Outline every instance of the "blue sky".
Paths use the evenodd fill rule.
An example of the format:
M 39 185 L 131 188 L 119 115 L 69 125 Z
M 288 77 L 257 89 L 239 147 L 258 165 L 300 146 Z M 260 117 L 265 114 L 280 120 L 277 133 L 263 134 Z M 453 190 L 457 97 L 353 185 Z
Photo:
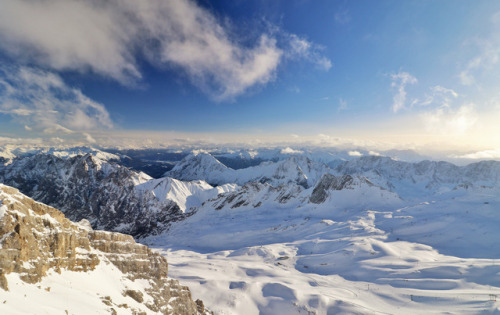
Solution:
M 4 142 L 73 143 L 88 143 L 96 145 L 166 145 L 174 143 L 275 143 L 398 147 L 438 149 L 446 147 L 467 150 L 497 150 L 500 146 L 500 131 L 496 122 L 500 117 L 499 65 L 500 51 L 500 3 L 493 1 L 375 1 L 249 0 L 226 1 L 154 0 L 114 0 L 105 2 L 66 0 L 26 1 L 0 0 L 0 140 Z

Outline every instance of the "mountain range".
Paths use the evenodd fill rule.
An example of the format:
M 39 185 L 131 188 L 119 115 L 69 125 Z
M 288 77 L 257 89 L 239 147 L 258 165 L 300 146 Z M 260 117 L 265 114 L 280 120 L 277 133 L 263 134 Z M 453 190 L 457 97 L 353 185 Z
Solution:
M 500 257 L 494 243 L 497 219 L 500 162 L 484 161 L 458 166 L 448 162 L 427 160 L 411 162 L 376 155 L 345 158 L 337 156 L 316 155 L 285 149 L 257 159 L 257 154 L 243 157 L 258 163 L 242 163 L 242 153 L 219 153 L 223 163 L 207 151 L 195 151 L 181 156 L 163 176 L 155 178 L 133 168 L 125 155 L 80 148 L 66 152 L 54 150 L 9 155 L 0 166 L 0 182 L 15 187 L 31 198 L 59 209 L 75 223 L 85 218 L 93 228 L 129 234 L 165 255 L 172 266 L 170 273 L 185 283 L 216 313 L 251 313 L 271 314 L 359 312 L 395 312 L 398 308 L 410 313 L 420 310 L 416 304 L 406 305 L 407 298 L 428 310 L 445 310 L 441 307 L 450 301 L 436 289 L 445 288 L 453 293 L 457 310 L 474 313 L 473 303 L 459 291 L 482 297 L 487 292 L 496 295 L 500 285 L 493 275 L 500 270 L 487 262 Z M 494 305 L 480 302 L 480 309 L 494 309 Z M 343 286 L 352 292 L 346 295 L 336 290 Z M 358 301 L 361 295 L 366 301 Z

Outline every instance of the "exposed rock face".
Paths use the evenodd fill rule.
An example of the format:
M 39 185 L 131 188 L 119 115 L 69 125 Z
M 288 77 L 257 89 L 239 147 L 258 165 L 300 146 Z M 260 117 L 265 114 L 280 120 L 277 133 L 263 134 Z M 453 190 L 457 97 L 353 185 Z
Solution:
M 0 238 L 1 242 L 0 257 L 0 268 L 3 275 L 12 272 L 19 273 L 22 280 L 31 283 L 38 282 L 46 273 L 50 269 L 58 270 L 62 268 L 78 271 L 86 271 L 95 267 L 99 261 L 96 255 L 90 253 L 90 242 L 87 231 L 82 229 L 64 217 L 62 213 L 55 209 L 36 202 L 29 198 L 24 198 L 16 189 L 1 185 L 0 190 L 0 198 L 1 202 L 0 211 Z
M 163 175 L 182 180 L 195 180 L 200 179 L 214 185 L 221 185 L 229 183 L 234 183 L 241 185 L 252 182 L 268 183 L 275 187 L 285 184 L 288 185 L 296 184 L 306 188 L 313 186 L 316 181 L 320 178 L 322 174 L 329 171 L 328 167 L 322 163 L 315 162 L 304 156 L 292 156 L 284 160 L 274 162 L 268 161 L 259 165 L 237 170 L 229 168 L 224 165 L 211 155 L 207 153 L 190 154 L 181 161 L 170 171 Z
M 327 190 L 341 190 L 346 188 L 353 183 L 353 177 L 349 175 L 337 176 L 339 177 L 329 174 L 324 174 L 320 181 L 316 185 L 310 197 L 310 200 L 312 203 L 319 204 L 324 202 L 328 196 Z
M 14 272 L 19 274 L 20 279 L 29 283 L 38 283 L 50 269 L 60 273 L 62 269 L 81 272 L 92 271 L 101 263 L 111 263 L 122 272 L 124 277 L 134 281 L 138 279 L 149 282 L 149 287 L 145 289 L 145 293 L 133 290 L 124 290 L 122 294 L 144 305 L 151 311 L 166 314 L 208 314 L 201 301 L 193 302 L 189 288 L 180 285 L 178 281 L 167 278 L 167 262 L 164 257 L 151 251 L 147 246 L 136 243 L 132 236 L 118 233 L 92 230 L 88 221 L 77 224 L 70 221 L 58 210 L 37 202 L 23 195 L 16 189 L 0 184 L 0 288 L 7 290 L 9 285 L 5 275 Z M 112 305 L 111 301 L 106 300 L 109 304 Z
M 168 199 L 160 200 L 150 191 L 136 188 L 140 184 L 149 181 L 150 177 L 143 173 L 137 173 L 119 165 L 99 158 L 91 154 L 81 155 L 65 159 L 49 154 L 39 154 L 29 157 L 14 159 L 10 165 L 0 166 L 0 182 L 17 188 L 23 193 L 34 199 L 62 210 L 68 218 L 74 221 L 88 219 L 94 228 L 121 232 L 139 237 L 146 235 L 159 233 L 165 229 L 170 222 L 183 219 L 185 215 L 176 203 Z
M 483 161 L 463 166 L 459 166 L 443 161 L 423 161 L 416 163 L 412 163 L 394 160 L 388 157 L 374 156 L 367 156 L 342 162 L 335 167 L 334 174 L 349 174 L 355 176 L 364 176 L 370 179 L 370 181 L 377 185 L 402 194 L 403 198 L 421 195 L 426 195 L 430 191 L 438 192 L 444 189 L 482 187 L 497 187 L 500 182 L 500 161 Z
M 236 190 L 220 194 L 217 197 L 207 201 L 204 205 L 209 205 L 215 209 L 220 210 L 224 208 L 233 208 L 246 207 L 255 208 L 259 207 L 264 203 L 269 202 L 274 203 L 277 207 L 280 204 L 289 204 L 293 202 L 300 202 L 303 189 L 301 186 L 294 184 L 284 185 L 284 184 L 277 187 L 274 187 L 267 183 L 250 182 Z

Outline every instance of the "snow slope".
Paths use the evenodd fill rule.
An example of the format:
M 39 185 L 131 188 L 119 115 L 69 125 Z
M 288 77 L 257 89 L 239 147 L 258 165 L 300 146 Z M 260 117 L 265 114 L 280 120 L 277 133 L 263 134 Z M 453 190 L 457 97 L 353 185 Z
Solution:
M 217 197 L 218 194 L 233 191 L 237 186 L 233 184 L 227 184 L 222 186 L 214 187 L 201 180 L 189 182 L 181 181 L 168 177 L 157 179 L 153 179 L 140 184 L 135 187 L 136 190 L 151 193 L 155 196 L 157 200 L 162 201 L 169 200 L 175 202 L 184 213 L 187 210 L 194 209 L 200 206 L 205 201 Z
M 440 194 L 451 191 L 462 186 L 470 187 L 474 186 L 479 187 L 483 186 L 492 187 L 497 187 L 500 183 L 500 162 L 496 161 L 483 161 L 463 166 L 457 166 L 451 163 L 440 161 L 430 161 L 428 160 L 415 163 L 404 162 L 385 157 L 372 156 L 370 157 L 362 157 L 344 162 L 336 166 L 333 173 L 338 174 L 346 174 L 364 176 L 374 183 L 380 186 L 398 193 L 402 198 L 414 200 L 424 198 L 429 195 Z
M 378 187 L 362 184 L 362 188 L 330 190 L 324 202 L 317 204 L 304 201 L 312 194 L 313 188 L 303 190 L 288 204 L 275 200 L 281 190 L 274 191 L 266 186 L 253 186 L 244 192 L 265 201 L 255 208 L 254 201 L 234 208 L 237 197 L 218 210 L 213 207 L 221 200 L 205 204 L 192 216 L 176 224 L 164 234 L 142 240 L 163 253 L 175 268 L 171 274 L 184 282 L 218 314 L 335 314 L 344 313 L 375 314 L 461 314 L 500 313 L 500 307 L 495 299 L 500 293 L 500 252 L 497 245 L 500 222 L 500 189 L 483 187 L 461 188 L 416 202 L 400 200 L 397 195 Z
M 286 159 L 275 162 L 270 161 L 261 163 L 260 165 L 236 170 L 229 168 L 224 165 L 211 155 L 207 153 L 193 153 L 182 160 L 171 170 L 165 173 L 166 176 L 182 180 L 204 180 L 211 184 L 220 185 L 228 183 L 235 183 L 239 185 L 243 185 L 249 182 L 267 182 L 274 186 L 291 183 L 295 183 L 307 188 L 315 184 L 318 179 L 330 169 L 323 163 L 315 162 L 304 156 L 292 156 Z
M 383 314 L 500 313 L 496 298 L 500 293 L 499 237 L 500 215 L 500 162 L 486 161 L 460 167 L 446 162 L 425 161 L 410 163 L 377 156 L 366 156 L 330 163 L 331 168 L 294 152 L 282 152 L 291 156 L 251 167 L 235 170 L 227 167 L 208 154 L 201 152 L 186 157 L 168 174 L 178 179 L 169 178 L 129 180 L 138 177 L 106 161 L 87 163 L 86 174 L 105 174 L 94 178 L 110 178 L 99 194 L 120 191 L 121 195 L 140 196 L 150 224 L 165 219 L 161 204 L 168 203 L 182 215 L 159 235 L 141 234 L 141 241 L 165 254 L 172 266 L 171 275 L 189 285 L 196 296 L 202 298 L 207 306 L 218 314 L 336 314 L 340 313 Z M 122 192 L 124 180 L 130 185 L 131 190 Z M 118 169 L 124 174 L 111 176 Z

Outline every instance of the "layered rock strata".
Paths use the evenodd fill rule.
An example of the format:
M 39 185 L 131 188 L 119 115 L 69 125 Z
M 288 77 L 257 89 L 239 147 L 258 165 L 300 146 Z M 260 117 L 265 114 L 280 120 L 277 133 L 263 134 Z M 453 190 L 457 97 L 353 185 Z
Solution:
M 150 285 L 143 291 L 124 289 L 121 294 L 145 305 L 152 313 L 175 314 L 208 314 L 201 301 L 193 302 L 189 288 L 182 286 L 175 280 L 167 278 L 168 265 L 164 257 L 151 251 L 147 246 L 136 243 L 132 236 L 118 233 L 92 230 L 88 221 L 84 220 L 79 223 L 73 223 L 56 209 L 37 202 L 21 194 L 17 189 L 0 184 L 0 287 L 4 290 L 10 290 L 6 275 L 12 273 L 18 273 L 20 279 L 28 283 L 37 283 L 52 270 L 60 273 L 62 269 L 80 272 L 93 271 L 100 263 L 112 264 L 122 272 L 124 276 L 131 280 L 146 280 Z M 131 313 L 140 313 L 135 311 L 131 309 Z

